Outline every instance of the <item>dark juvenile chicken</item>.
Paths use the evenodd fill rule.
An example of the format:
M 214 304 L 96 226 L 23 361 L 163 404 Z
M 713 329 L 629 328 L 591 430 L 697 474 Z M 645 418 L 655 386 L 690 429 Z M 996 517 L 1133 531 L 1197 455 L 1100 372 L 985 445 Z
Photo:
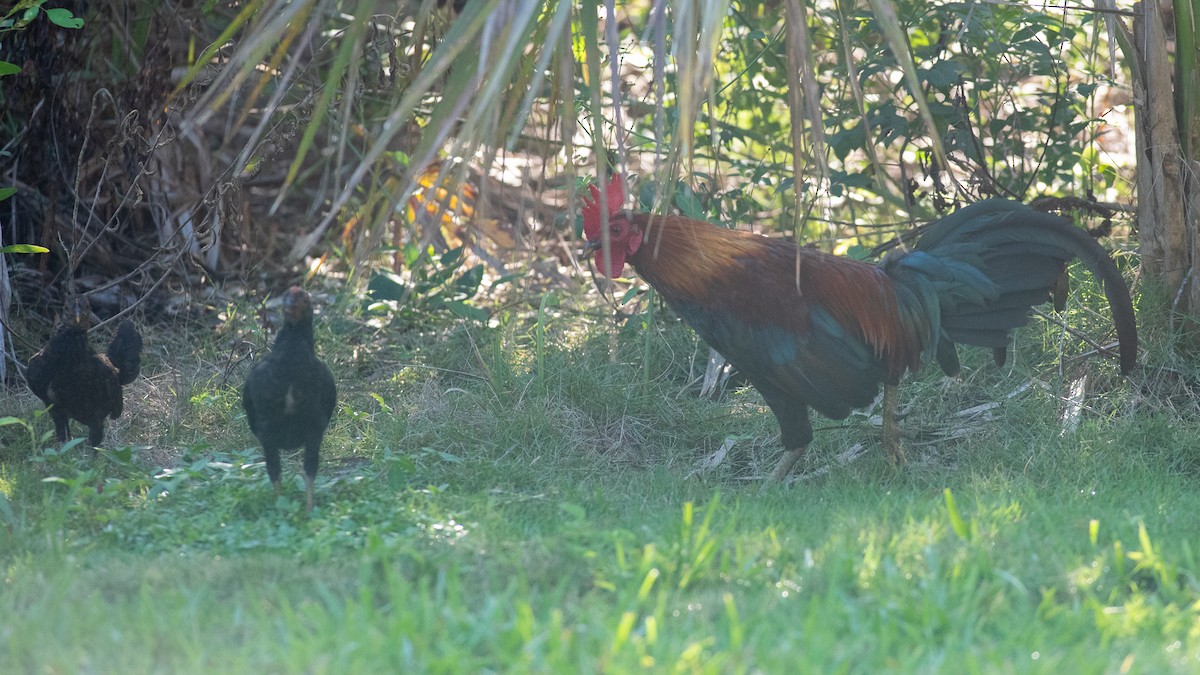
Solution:
M 140 356 L 143 344 L 141 336 L 130 321 L 124 320 L 118 327 L 113 339 L 106 352 L 106 356 L 111 364 L 118 370 L 120 384 L 124 386 L 129 384 L 140 375 Z
M 32 391 L 49 406 L 58 442 L 64 442 L 70 437 L 70 420 L 74 419 L 89 427 L 88 442 L 94 447 L 103 443 L 105 418 L 117 419 L 123 413 L 123 398 L 121 386 L 131 383 L 140 372 L 141 337 L 129 321 L 124 321 L 119 327 L 105 355 L 96 354 L 88 343 L 87 333 L 92 324 L 92 315 L 87 297 L 75 294 L 69 298 L 59 324 L 46 347 L 30 358 L 25 376 Z
M 1135 318 L 1127 287 L 1107 253 L 1085 233 L 1059 218 L 1008 200 L 991 199 L 966 207 L 930 225 L 912 250 L 894 252 L 875 265 L 826 254 L 790 243 L 678 216 L 623 212 L 624 182 L 619 175 L 607 185 L 608 248 L 603 247 L 600 191 L 594 185 L 582 212 L 588 252 L 595 252 L 601 273 L 615 277 L 627 261 L 705 341 L 738 368 L 759 391 L 779 422 L 785 454 L 771 477 L 782 480 L 813 438 L 808 407 L 834 419 L 846 418 L 852 409 L 869 405 L 884 384 L 884 448 L 895 463 L 903 460 L 896 420 L 896 388 L 902 376 L 933 356 L 949 376 L 960 369 L 955 342 L 992 348 L 1001 361 L 1010 330 L 1027 323 L 1032 306 L 1045 302 L 1067 263 L 1078 257 L 1103 283 L 1119 341 L 1121 372 L 1128 373 L 1136 361 L 1137 341 Z
M 247 378 L 243 391 L 243 404 L 250 428 L 263 447 L 269 477 L 278 495 L 281 475 L 280 450 L 304 447 L 303 463 L 306 483 L 306 509 L 313 509 L 313 486 L 318 467 L 320 446 L 336 405 L 336 387 L 331 370 L 315 355 L 312 317 L 313 313 L 310 296 L 298 286 L 293 286 L 285 295 L 283 303 L 283 325 L 268 356 L 255 365 Z

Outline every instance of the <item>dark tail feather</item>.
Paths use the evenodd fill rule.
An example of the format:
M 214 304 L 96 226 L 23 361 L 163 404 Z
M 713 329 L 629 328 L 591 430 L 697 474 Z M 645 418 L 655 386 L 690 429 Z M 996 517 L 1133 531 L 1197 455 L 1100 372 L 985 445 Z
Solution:
M 941 329 L 940 339 L 993 348 L 998 362 L 1002 362 L 1002 348 L 1007 344 L 1009 331 L 1027 322 L 1031 307 L 1060 296 L 1064 267 L 1076 257 L 1100 280 L 1110 306 L 1120 346 L 1121 373 L 1129 373 L 1136 361 L 1137 335 L 1134 311 L 1125 281 L 1106 251 L 1083 231 L 1059 217 L 1040 212 L 1013 201 L 994 199 L 976 203 L 932 224 L 910 252 L 883 264 L 899 285 L 926 288 L 926 292 L 911 295 L 928 297 L 929 288 L 937 295 L 940 307 L 922 309 Z
M 142 338 L 130 321 L 125 320 L 118 327 L 113 339 L 108 348 L 106 354 L 109 360 L 119 371 L 119 381 L 122 386 L 127 385 L 137 378 L 140 373 L 140 356 L 142 348 Z

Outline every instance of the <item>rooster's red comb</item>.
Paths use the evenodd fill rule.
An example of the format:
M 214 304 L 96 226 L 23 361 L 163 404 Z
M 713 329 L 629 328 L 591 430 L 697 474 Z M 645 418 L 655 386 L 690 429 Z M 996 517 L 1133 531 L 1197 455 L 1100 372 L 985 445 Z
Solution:
M 600 240 L 601 234 L 600 188 L 594 183 L 590 188 L 590 198 L 585 196 L 583 200 L 582 214 L 585 239 L 589 241 Z M 618 174 L 609 181 L 607 188 L 607 212 L 610 217 L 614 216 L 622 207 L 624 203 L 624 178 Z

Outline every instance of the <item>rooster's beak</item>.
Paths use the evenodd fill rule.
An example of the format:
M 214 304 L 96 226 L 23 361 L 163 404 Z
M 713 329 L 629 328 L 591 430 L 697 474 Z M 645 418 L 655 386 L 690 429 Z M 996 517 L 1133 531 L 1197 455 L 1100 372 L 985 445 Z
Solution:
M 587 258 L 597 251 L 601 250 L 603 245 L 601 240 L 587 241 L 582 249 L 582 257 Z

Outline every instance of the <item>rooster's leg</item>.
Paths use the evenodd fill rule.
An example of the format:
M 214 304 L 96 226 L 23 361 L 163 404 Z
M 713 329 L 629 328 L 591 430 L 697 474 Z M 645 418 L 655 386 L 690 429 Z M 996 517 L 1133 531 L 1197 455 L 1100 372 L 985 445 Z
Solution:
M 882 425 L 884 448 L 889 460 L 895 467 L 906 463 L 906 457 L 900 441 L 900 433 L 897 419 L 898 397 L 898 386 L 884 384 Z
M 802 457 L 807 447 L 801 447 L 796 449 L 786 451 L 780 459 L 769 480 L 772 482 L 782 482 L 788 475 L 797 461 Z

